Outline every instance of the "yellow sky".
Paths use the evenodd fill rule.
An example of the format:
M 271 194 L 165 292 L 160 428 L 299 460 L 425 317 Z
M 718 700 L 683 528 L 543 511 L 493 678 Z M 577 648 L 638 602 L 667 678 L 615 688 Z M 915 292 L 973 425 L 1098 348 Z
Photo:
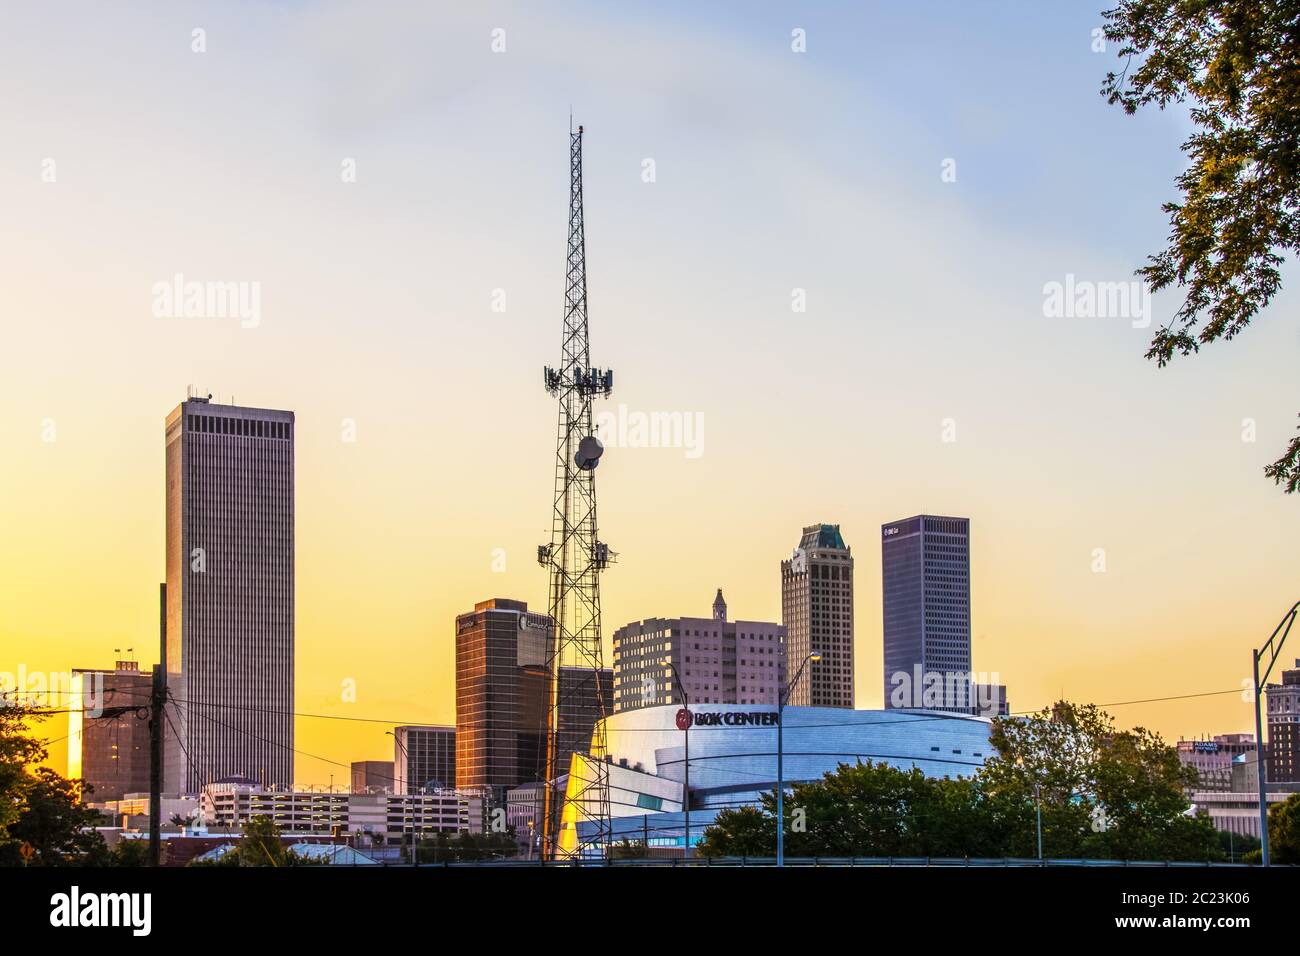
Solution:
M 193 54 L 186 14 L 105 25 L 92 11 L 68 24 L 23 13 L 62 42 L 41 50 L 0 37 L 0 61 L 28 82 L 0 104 L 9 149 L 0 158 L 5 339 L 0 361 L 0 672 L 109 666 L 115 647 L 133 646 L 143 666 L 157 660 L 157 584 L 163 572 L 163 419 L 191 384 L 241 403 L 297 412 L 297 710 L 418 722 L 452 722 L 453 617 L 489 596 L 543 602 L 547 582 L 533 555 L 548 535 L 555 408 L 541 388 L 541 368 L 559 358 L 570 104 L 585 128 L 593 360 L 618 372 L 613 407 L 703 416 L 704 450 L 611 448 L 598 471 L 602 535 L 621 556 L 604 580 L 606 630 L 652 615 L 704 614 L 721 586 L 734 617 L 779 619 L 779 566 L 809 522 L 838 522 L 855 553 L 858 707 L 881 705 L 879 525 L 923 511 L 972 518 L 974 669 L 999 673 L 1017 711 L 1064 696 L 1098 703 L 1233 689 L 1249 674 L 1250 654 L 1295 599 L 1296 505 L 1261 477 L 1294 428 L 1294 295 L 1284 293 L 1246 335 L 1159 372 L 1141 357 L 1151 333 L 1124 320 L 1045 318 L 1042 287 L 1069 274 L 1125 281 L 1164 235 L 1158 206 L 1175 171 L 1181 131 L 1169 116 L 1126 122 L 1096 101 L 1098 62 L 1044 34 L 1062 73 L 1042 80 L 1056 108 L 994 116 L 968 91 L 919 88 L 925 106 L 903 111 L 857 72 L 874 62 L 846 48 L 791 64 L 786 48 L 712 22 L 686 31 L 659 21 L 618 32 L 510 11 L 510 52 L 493 60 L 471 14 L 384 32 L 342 6 L 208 18 L 208 52 Z M 155 318 L 149 290 L 175 275 L 261 284 L 261 323 Z M 1174 736 L 1249 730 L 1250 704 L 1231 695 L 1117 708 L 1117 718 Z M 298 749 L 342 762 L 392 757 L 384 724 L 298 719 Z M 299 755 L 298 782 L 326 783 L 344 769 Z M 958 155 L 957 182 L 941 182 L 940 161 Z M 791 311 L 794 289 L 806 291 L 807 311 Z M 563 45 L 589 28 L 600 41 Z M 1177 303 L 1155 300 L 1157 322 Z

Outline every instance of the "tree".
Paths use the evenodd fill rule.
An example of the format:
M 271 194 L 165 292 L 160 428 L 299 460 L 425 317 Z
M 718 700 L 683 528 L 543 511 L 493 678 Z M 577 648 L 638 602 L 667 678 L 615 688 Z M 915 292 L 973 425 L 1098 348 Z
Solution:
M 767 857 L 775 855 L 776 830 L 774 824 L 774 815 L 768 815 L 754 806 L 720 810 L 713 826 L 707 828 L 695 847 L 695 852 L 701 857 Z
M 1092 704 L 1080 705 L 1062 701 L 1036 715 L 995 719 L 989 740 L 996 752 L 979 773 L 988 794 L 1042 803 L 1044 856 L 1160 860 L 1219 860 L 1222 856 L 1217 837 L 1207 816 L 1191 816 L 1187 792 L 1196 785 L 1196 770 L 1182 765 L 1175 750 L 1146 728 L 1118 731 L 1109 715 Z
M 1188 103 L 1195 132 L 1181 145 L 1191 164 L 1176 180 L 1182 201 L 1164 203 L 1171 229 L 1167 246 L 1138 271 L 1153 292 L 1175 285 L 1187 293 L 1171 324 L 1156 333 L 1146 355 L 1163 368 L 1176 354 L 1188 355 L 1221 338 L 1230 339 L 1242 331 L 1278 291 L 1284 253 L 1300 251 L 1300 29 L 1300 0 L 1120 0 L 1118 7 L 1104 13 L 1106 38 L 1120 44 L 1125 67 L 1107 75 L 1101 93 L 1130 114 L 1144 106 Z M 1300 436 L 1264 472 L 1289 493 L 1300 491 Z
M 1289 796 L 1287 800 L 1270 808 L 1268 815 L 1268 827 L 1270 846 L 1270 862 L 1275 863 L 1300 864 L 1300 792 Z
M 29 725 L 46 717 L 41 712 L 0 699 L 0 865 L 22 865 L 21 847 L 26 843 L 33 852 L 28 865 L 57 866 L 105 863 L 108 857 L 102 837 L 93 828 L 101 822 L 100 813 L 83 806 L 84 787 L 81 781 L 71 781 L 44 767 L 28 769 L 46 758 L 47 752 L 42 742 L 29 734 Z
M 1110 717 L 1095 706 L 1061 702 L 1034 716 L 994 720 L 989 738 L 996 752 L 972 778 L 929 778 L 920 770 L 867 761 L 841 765 L 818 781 L 793 784 L 785 806 L 786 849 L 793 856 L 1034 857 L 1037 853 L 1037 813 L 1041 805 L 1044 856 L 1165 860 L 1218 860 L 1224 857 L 1216 834 L 1206 816 L 1191 816 L 1186 791 L 1195 783 L 1195 771 L 1180 764 L 1175 750 L 1147 730 L 1117 731 Z M 775 841 L 775 794 L 762 794 L 759 806 L 723 811 L 706 831 L 699 847 L 702 856 L 772 855 Z
M 108 863 L 108 853 L 102 837 L 94 827 L 100 823 L 100 814 L 82 803 L 82 782 L 69 780 L 46 767 L 38 767 L 21 788 L 22 809 L 17 819 L 7 828 L 9 838 L 0 854 L 0 864 L 19 865 L 23 862 L 18 848 L 25 843 L 35 851 L 28 865 L 52 866 L 101 865 Z

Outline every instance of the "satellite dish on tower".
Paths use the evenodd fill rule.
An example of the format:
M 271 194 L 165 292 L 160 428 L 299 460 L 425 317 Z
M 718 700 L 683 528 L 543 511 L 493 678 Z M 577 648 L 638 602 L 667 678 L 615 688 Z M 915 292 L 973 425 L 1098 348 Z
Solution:
M 582 439 L 575 454 L 575 462 L 580 469 L 587 471 L 596 469 L 604 449 L 602 443 L 594 436 L 587 436 Z

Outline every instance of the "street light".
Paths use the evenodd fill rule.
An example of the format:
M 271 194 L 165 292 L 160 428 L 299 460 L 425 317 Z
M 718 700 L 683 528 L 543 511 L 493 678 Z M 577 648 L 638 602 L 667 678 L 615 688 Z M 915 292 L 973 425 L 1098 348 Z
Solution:
M 794 689 L 808 662 L 819 662 L 822 658 L 820 652 L 814 650 L 804 658 L 790 683 L 778 690 L 777 797 L 777 867 L 784 867 L 784 825 L 783 802 L 784 781 L 783 762 L 783 729 L 784 723 L 783 714 L 789 693 Z
M 402 844 L 409 863 L 412 857 L 407 836 L 410 816 L 410 801 L 406 798 L 408 794 L 402 793 L 403 823 Z M 402 778 L 404 782 L 409 772 L 409 754 L 406 748 L 393 731 L 386 731 L 385 734 L 393 737 L 396 745 L 401 751 L 406 761 L 406 772 Z M 403 789 L 408 789 L 404 784 Z
M 1263 866 L 1270 867 L 1270 849 L 1268 829 L 1268 811 L 1266 799 L 1266 766 L 1261 711 L 1261 701 L 1262 691 L 1300 609 L 1298 601 L 1283 618 L 1267 641 L 1259 650 L 1252 650 L 1254 682 L 1254 701 L 1257 748 L 1257 775 L 1259 802 L 1261 861 Z M 1260 666 L 1267 651 L 1270 656 L 1261 679 Z
M 685 719 L 679 721 L 684 735 L 684 779 L 683 802 L 685 839 L 684 843 L 683 858 L 689 858 L 691 849 L 690 840 L 690 822 L 689 813 L 690 795 L 689 772 L 689 729 L 692 721 L 689 711 L 689 699 L 674 664 L 670 660 L 668 664 L 682 700 L 683 707 L 686 711 Z M 646 848 L 648 854 L 649 849 L 648 844 Z
M 1041 783 L 1036 772 L 1033 783 L 1035 795 L 1037 843 L 1037 857 L 1041 865 L 1043 860 L 1042 822 L 1041 807 Z M 1027 770 L 1027 765 L 1022 755 L 1016 758 L 1016 766 L 1022 770 Z

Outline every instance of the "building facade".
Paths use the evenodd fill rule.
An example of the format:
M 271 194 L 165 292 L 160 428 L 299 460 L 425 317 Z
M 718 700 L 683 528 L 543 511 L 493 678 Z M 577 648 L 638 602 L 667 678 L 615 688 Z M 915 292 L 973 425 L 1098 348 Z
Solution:
M 152 676 L 141 672 L 135 661 L 118 661 L 113 670 L 73 669 L 69 701 L 68 778 L 85 780 L 89 790 L 84 795 L 85 802 L 119 801 L 128 793 L 148 791 L 150 782 L 150 740 L 149 721 L 140 716 L 148 711 L 128 710 L 124 712 L 119 708 L 148 707 L 152 691 Z
M 722 810 L 759 805 L 763 795 L 772 793 L 777 779 L 777 733 L 783 719 L 783 775 L 786 785 L 820 780 L 841 765 L 870 761 L 908 770 L 915 768 L 932 777 L 972 776 L 994 752 L 989 740 L 990 720 L 964 714 L 940 721 L 923 711 L 852 710 L 790 706 L 780 715 L 774 705 L 693 704 L 688 708 L 672 704 L 617 713 L 606 720 L 609 799 L 614 839 L 645 840 L 653 848 L 682 848 L 684 841 L 684 793 L 689 752 L 690 838 L 694 845 Z M 584 841 L 580 832 L 592 815 L 572 804 L 593 799 L 594 772 L 590 758 L 581 755 L 574 760 L 566 791 L 560 834 L 561 849 L 570 851 Z
M 395 765 L 393 761 L 368 761 L 353 761 L 351 765 L 351 793 L 395 793 Z
M 727 607 L 720 588 L 715 598 L 712 618 L 649 619 L 624 625 L 613 634 L 613 712 L 682 701 L 681 689 L 691 703 L 775 704 L 786 681 L 786 627 L 775 623 L 727 620 Z
M 1238 758 L 1248 754 L 1255 755 L 1256 743 L 1253 734 L 1226 734 L 1215 736 L 1211 739 L 1179 739 L 1175 745 L 1180 763 L 1195 768 L 1198 774 L 1198 783 L 1195 789 L 1206 792 L 1228 792 L 1233 790 L 1233 763 L 1241 763 Z
M 1270 783 L 1300 783 L 1300 659 L 1296 659 L 1296 669 L 1282 670 L 1282 684 L 1268 684 L 1265 689 L 1268 734 L 1266 749 L 1266 781 Z
M 222 782 L 205 785 L 200 796 L 200 809 L 207 828 L 239 829 L 254 816 L 271 816 L 285 835 L 297 834 L 359 836 L 378 845 L 396 844 L 440 832 L 483 832 L 483 806 L 481 796 L 449 789 L 421 794 L 372 794 L 314 791 L 270 790 L 240 782 Z
M 490 790 L 496 804 L 504 805 L 506 790 L 544 778 L 550 697 L 547 662 L 553 631 L 549 616 L 529 611 L 526 602 L 497 598 L 477 603 L 473 611 L 458 616 L 456 623 L 456 698 L 457 704 L 455 777 L 458 789 Z M 612 710 L 612 671 L 604 668 L 599 674 L 589 669 L 561 666 L 558 679 L 559 705 L 557 767 L 564 773 L 575 748 L 588 749 L 596 719 Z
M 295 606 L 294 601 L 294 413 L 287 411 L 214 404 L 207 398 L 189 398 L 166 419 L 166 570 L 165 665 L 171 699 L 164 770 L 167 790 L 195 794 L 207 782 L 239 774 L 267 785 L 290 786 L 293 779 Z
M 886 709 L 901 708 L 971 712 L 971 640 L 970 531 L 968 518 L 920 515 L 882 525 L 884 696 Z
M 782 620 L 787 632 L 787 657 L 791 681 L 813 651 L 821 655 L 820 661 L 808 665 L 797 683 L 790 689 L 789 702 L 801 706 L 854 708 L 854 658 L 853 559 L 837 525 L 817 524 L 804 528 L 801 539 L 790 560 L 781 562 L 782 602 Z
M 456 783 L 456 728 L 452 726 L 424 725 L 405 725 L 394 728 L 393 792 L 397 794 L 416 793 L 454 787 Z

